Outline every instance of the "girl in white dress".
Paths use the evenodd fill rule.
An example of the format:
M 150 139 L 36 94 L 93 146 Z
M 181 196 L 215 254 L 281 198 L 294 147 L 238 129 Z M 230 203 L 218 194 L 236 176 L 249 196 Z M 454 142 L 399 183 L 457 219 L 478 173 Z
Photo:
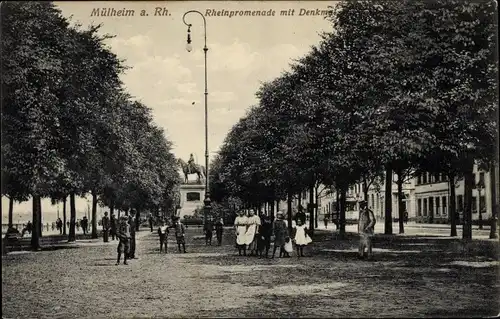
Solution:
M 301 220 L 298 220 L 297 223 L 294 228 L 295 230 L 295 234 L 294 239 L 296 246 L 297 252 L 297 256 L 300 257 L 304 257 L 303 250 L 304 246 L 305 246 L 311 242 L 312 242 L 312 240 L 307 234 L 308 228 L 304 225 L 303 225 Z

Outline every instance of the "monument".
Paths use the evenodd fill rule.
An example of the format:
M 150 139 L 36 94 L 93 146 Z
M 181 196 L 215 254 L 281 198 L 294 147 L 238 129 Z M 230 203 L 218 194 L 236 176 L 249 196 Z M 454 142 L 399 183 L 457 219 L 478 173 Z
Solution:
M 198 208 L 203 208 L 204 203 L 203 202 L 205 195 L 205 185 L 204 181 L 205 177 L 205 167 L 194 163 L 193 155 L 191 154 L 189 161 L 187 163 L 181 159 L 176 160 L 179 166 L 180 166 L 183 179 L 183 182 L 180 187 L 180 207 L 175 214 L 182 219 L 185 215 L 194 215 L 195 210 Z

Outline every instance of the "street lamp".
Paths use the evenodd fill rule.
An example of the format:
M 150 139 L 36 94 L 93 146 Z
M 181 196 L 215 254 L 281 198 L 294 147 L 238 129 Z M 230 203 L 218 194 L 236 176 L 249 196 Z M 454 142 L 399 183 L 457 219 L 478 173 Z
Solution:
M 485 188 L 484 182 L 481 178 L 477 183 L 476 187 L 478 191 L 479 199 L 479 208 L 478 206 L 479 212 L 478 219 L 479 225 L 479 229 L 483 230 L 482 216 L 481 197 L 481 193 L 484 188 Z
M 206 224 L 207 219 L 207 215 L 209 215 L 211 210 L 211 203 L 209 191 L 209 163 L 208 140 L 208 111 L 207 104 L 208 106 L 207 71 L 207 53 L 208 49 L 206 43 L 206 20 L 203 14 L 196 10 L 190 10 L 185 13 L 182 18 L 185 25 L 188 26 L 187 35 L 187 40 L 186 49 L 188 52 L 192 52 L 191 37 L 191 29 L 192 24 L 186 23 L 185 17 L 190 13 L 194 13 L 198 14 L 203 18 L 204 32 L 204 45 L 203 49 L 204 53 L 204 63 L 205 85 L 205 90 L 204 94 L 205 100 L 205 188 L 204 211 L 204 223 Z

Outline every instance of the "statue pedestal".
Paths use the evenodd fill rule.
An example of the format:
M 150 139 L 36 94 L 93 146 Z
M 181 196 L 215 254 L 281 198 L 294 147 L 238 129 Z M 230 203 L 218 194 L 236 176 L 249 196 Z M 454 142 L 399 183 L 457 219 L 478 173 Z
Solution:
M 199 209 L 203 208 L 204 204 L 203 200 L 205 196 L 205 184 L 187 184 L 182 184 L 180 187 L 180 208 L 177 212 L 178 217 L 182 218 L 187 215 L 194 215 L 195 209 L 199 208 Z

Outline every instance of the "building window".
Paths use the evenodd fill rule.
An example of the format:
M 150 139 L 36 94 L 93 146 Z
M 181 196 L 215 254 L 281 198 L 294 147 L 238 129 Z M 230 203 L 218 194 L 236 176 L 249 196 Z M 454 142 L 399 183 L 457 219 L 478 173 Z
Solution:
M 417 212 L 418 216 L 421 216 L 422 214 L 422 199 L 419 198 L 417 202 Z
M 447 199 L 444 195 L 442 198 L 442 211 L 443 215 L 447 215 Z
M 442 180 L 447 182 L 448 180 L 448 176 L 446 174 L 442 174 Z
M 417 181 L 416 185 L 420 185 L 422 182 L 422 178 L 420 173 L 417 177 Z
M 198 192 L 190 192 L 186 194 L 186 200 L 189 201 L 200 201 L 200 193 Z
M 354 202 L 347 202 L 346 205 L 346 211 L 354 211 L 356 210 L 355 205 L 356 207 L 356 203 Z
M 422 179 L 422 183 L 425 184 L 427 183 L 427 173 L 423 173 Z
M 477 213 L 477 198 L 476 196 L 472 196 L 472 213 Z
M 424 198 L 423 201 L 423 216 L 427 216 L 428 207 L 427 204 L 427 198 Z
M 302 194 L 302 199 L 307 199 L 307 191 L 304 191 Z
M 435 199 L 436 205 L 436 215 L 440 215 L 441 213 L 440 201 L 440 197 L 436 197 Z

